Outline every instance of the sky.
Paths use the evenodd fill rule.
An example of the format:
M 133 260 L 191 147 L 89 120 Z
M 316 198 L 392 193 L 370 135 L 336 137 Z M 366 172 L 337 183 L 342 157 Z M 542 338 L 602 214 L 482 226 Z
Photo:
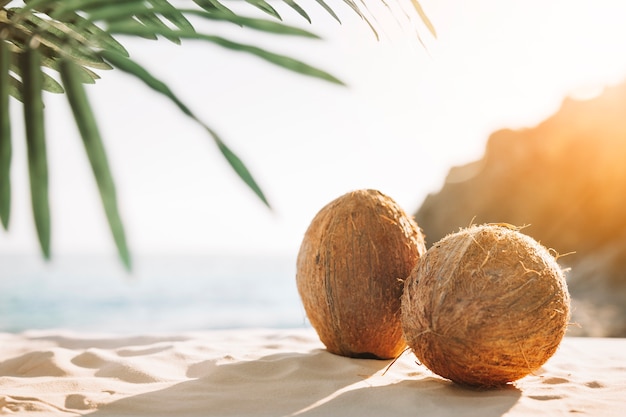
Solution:
M 318 41 L 249 33 L 234 27 L 210 26 L 206 29 L 297 57 L 332 73 L 347 83 L 347 88 L 293 74 L 252 57 L 193 41 L 180 46 L 159 42 L 139 41 L 128 43 L 132 56 L 164 80 L 243 159 L 270 201 L 271 211 L 236 177 L 205 132 L 181 114 L 172 104 L 123 73 L 103 72 L 101 81 L 87 89 L 99 121 L 117 187 L 118 199 L 132 253 L 216 254 L 296 254 L 309 222 L 326 203 L 354 189 L 375 188 L 391 197 L 409 213 L 414 213 L 428 193 L 439 191 L 450 167 L 480 159 L 488 136 L 497 129 L 531 127 L 553 114 L 567 95 L 582 99 L 599 93 L 604 86 L 622 82 L 626 77 L 626 3 L 622 1 L 482 1 L 422 0 L 422 6 L 438 32 L 435 39 L 417 18 L 407 22 L 400 8 L 391 13 L 381 6 L 372 8 L 379 17 L 380 39 L 339 1 L 331 2 L 344 22 L 341 26 L 312 2 L 308 7 L 314 21 L 310 26 L 286 7 L 279 7 L 287 23 L 302 26 L 323 37 Z M 63 96 L 46 96 L 53 255 L 73 253 L 116 253 L 82 145 Z M 0 232 L 0 253 L 39 253 L 31 214 L 20 107 L 13 105 L 14 137 L 12 218 L 9 232 Z M 397 0 L 408 10 L 408 0 Z M 425 46 L 416 38 L 416 29 Z

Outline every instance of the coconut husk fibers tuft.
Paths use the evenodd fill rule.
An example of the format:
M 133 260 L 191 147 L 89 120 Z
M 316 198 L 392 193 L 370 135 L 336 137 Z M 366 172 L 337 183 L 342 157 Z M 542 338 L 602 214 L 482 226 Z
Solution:
M 536 370 L 555 353 L 566 331 L 569 319 L 569 295 L 563 273 L 553 256 L 535 240 L 516 230 L 494 225 L 482 225 L 471 227 L 447 236 L 433 245 L 423 257 L 407 280 L 402 300 L 402 322 L 406 340 L 418 359 L 433 372 L 458 383 L 479 386 L 496 386 L 517 380 Z
M 391 198 L 376 190 L 358 190 L 346 194 L 329 203 L 318 212 L 305 233 L 298 255 L 296 278 L 298 290 L 309 320 L 329 352 L 348 357 L 386 359 L 396 357 L 406 348 L 400 321 L 401 297 L 405 280 L 417 263 L 420 256 L 426 251 L 423 236 L 415 221 L 400 208 Z

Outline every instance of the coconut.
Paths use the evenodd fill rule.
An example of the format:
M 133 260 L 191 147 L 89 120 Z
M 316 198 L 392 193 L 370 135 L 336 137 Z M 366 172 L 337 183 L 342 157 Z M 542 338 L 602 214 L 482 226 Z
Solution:
M 477 386 L 498 386 L 517 380 L 535 371 L 555 353 L 566 331 L 569 319 L 570 300 L 564 275 L 554 256 L 535 240 L 515 229 L 492 224 L 468 228 L 447 236 L 432 246 L 422 258 L 406 282 L 402 300 L 402 324 L 407 342 L 419 360 L 434 373 L 458 383 Z
M 376 190 L 358 190 L 343 195 L 322 208 L 313 219 L 305 233 L 297 258 L 296 282 L 304 309 L 310 322 L 329 352 L 348 357 L 386 359 L 395 357 L 406 348 L 400 318 L 400 307 L 403 283 L 417 263 L 419 256 L 426 252 L 423 236 L 415 221 L 402 210 L 391 198 Z

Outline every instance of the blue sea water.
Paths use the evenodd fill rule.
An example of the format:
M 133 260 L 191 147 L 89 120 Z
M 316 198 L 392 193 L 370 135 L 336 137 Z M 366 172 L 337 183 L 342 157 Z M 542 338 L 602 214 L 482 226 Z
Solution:
M 0 332 L 18 332 L 30 329 L 66 329 L 80 331 L 111 332 L 121 333 L 191 331 L 200 330 L 263 327 L 275 328 L 306 327 L 307 323 L 295 285 L 295 258 L 284 256 L 198 256 L 194 255 L 138 256 L 135 260 L 132 274 L 126 273 L 116 258 L 93 255 L 57 256 L 47 263 L 36 255 L 4 255 L 0 256 Z

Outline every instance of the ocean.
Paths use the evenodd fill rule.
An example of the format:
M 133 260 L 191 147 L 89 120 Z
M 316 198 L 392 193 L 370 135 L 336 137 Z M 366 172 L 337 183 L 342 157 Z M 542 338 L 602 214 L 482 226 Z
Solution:
M 125 272 L 116 258 L 97 255 L 74 255 L 56 256 L 48 263 L 36 255 L 4 255 L 0 256 L 0 332 L 18 332 L 34 329 L 62 329 L 80 331 L 124 333 L 193 331 L 260 327 L 271 328 L 295 328 L 308 326 L 295 284 L 295 258 L 286 256 L 184 256 L 178 255 L 156 256 L 136 256 L 132 274 Z

